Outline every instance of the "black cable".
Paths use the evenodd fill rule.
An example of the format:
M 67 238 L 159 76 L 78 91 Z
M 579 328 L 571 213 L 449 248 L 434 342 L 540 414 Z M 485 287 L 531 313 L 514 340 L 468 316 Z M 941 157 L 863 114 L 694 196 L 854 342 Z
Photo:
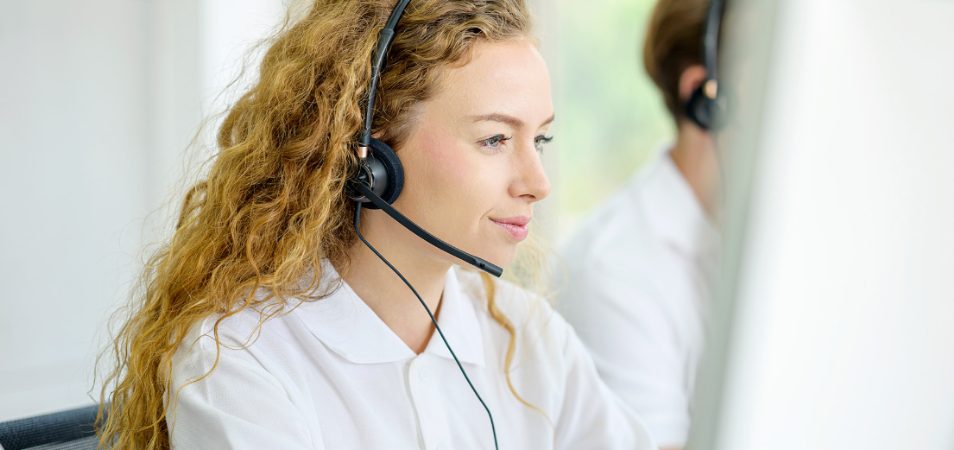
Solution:
M 444 344 L 450 353 L 463 376 L 471 389 L 487 413 L 492 430 L 495 450 L 499 450 L 495 426 L 491 411 L 474 386 L 458 358 L 448 342 L 433 314 L 416 290 L 398 270 L 366 240 L 360 231 L 360 224 L 361 202 L 355 202 L 354 228 L 358 237 L 371 251 L 395 273 L 412 292 L 419 301 L 429 316 Z

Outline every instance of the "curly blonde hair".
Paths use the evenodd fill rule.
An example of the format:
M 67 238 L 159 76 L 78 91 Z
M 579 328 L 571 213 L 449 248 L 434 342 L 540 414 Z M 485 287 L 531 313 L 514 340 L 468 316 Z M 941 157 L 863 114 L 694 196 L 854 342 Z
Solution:
M 391 0 L 316 0 L 302 18 L 287 22 L 271 41 L 261 63 L 257 81 L 228 111 L 217 134 L 217 150 L 205 178 L 187 190 L 173 235 L 147 262 L 141 280 L 141 293 L 133 296 L 129 317 L 117 332 L 110 349 L 116 360 L 102 387 L 99 434 L 103 448 L 163 449 L 170 447 L 165 405 L 173 355 L 191 326 L 202 319 L 219 313 L 223 318 L 266 303 L 306 297 L 320 285 L 322 258 L 348 265 L 347 251 L 357 239 L 350 224 L 354 206 L 345 195 L 346 181 L 356 166 L 355 140 L 361 126 L 362 110 L 371 70 L 370 56 L 378 34 L 395 2 Z M 375 133 L 396 147 L 408 136 L 414 105 L 433 96 L 443 66 L 462 61 L 476 40 L 496 41 L 529 36 L 531 23 L 523 0 L 414 0 L 401 20 L 382 75 L 374 113 Z M 511 333 L 506 366 L 513 355 L 514 328 L 493 304 L 492 285 L 488 285 L 490 315 Z

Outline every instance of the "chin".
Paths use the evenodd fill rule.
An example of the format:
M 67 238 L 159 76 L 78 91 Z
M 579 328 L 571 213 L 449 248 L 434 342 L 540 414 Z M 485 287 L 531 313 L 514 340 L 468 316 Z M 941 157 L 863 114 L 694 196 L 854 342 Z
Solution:
M 502 246 L 492 249 L 485 249 L 488 250 L 485 255 L 478 255 L 490 262 L 505 269 L 512 264 L 516 256 L 516 245 L 512 244 L 508 246 Z

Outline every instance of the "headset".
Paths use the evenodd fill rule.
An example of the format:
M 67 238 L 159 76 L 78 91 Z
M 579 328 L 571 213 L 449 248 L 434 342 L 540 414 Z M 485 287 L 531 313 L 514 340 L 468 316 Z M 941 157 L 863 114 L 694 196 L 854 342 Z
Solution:
M 372 74 L 365 107 L 364 123 L 358 146 L 359 166 L 351 181 L 351 199 L 369 209 L 380 209 L 402 225 L 427 242 L 467 263 L 496 277 L 500 277 L 503 272 L 502 268 L 476 256 L 463 251 L 443 241 L 420 227 L 391 206 L 400 194 L 404 183 L 404 170 L 396 153 L 387 143 L 371 137 L 375 96 L 381 72 L 385 62 L 386 56 L 394 37 L 396 25 L 410 0 L 400 0 L 395 7 L 380 34 L 372 60 Z
M 718 127 L 719 123 L 725 112 L 724 95 L 720 96 L 717 70 L 719 37 L 724 7 L 724 0 L 710 0 L 704 27 L 702 46 L 702 57 L 706 72 L 706 80 L 693 91 L 689 99 L 685 104 L 685 113 L 691 121 L 704 130 L 711 130 Z
M 363 128 L 357 146 L 359 165 L 348 183 L 348 197 L 355 202 L 353 227 L 358 237 L 391 271 L 395 273 L 417 298 L 429 316 L 445 346 L 452 356 L 462 375 L 489 417 L 495 449 L 499 449 L 494 421 L 491 411 L 476 389 L 447 340 L 432 312 L 416 290 L 400 272 L 366 240 L 360 231 L 360 215 L 363 207 L 382 210 L 401 225 L 425 241 L 453 256 L 496 277 L 501 277 L 503 269 L 483 259 L 452 246 L 426 231 L 394 208 L 392 204 L 400 195 L 404 182 L 404 171 L 396 152 L 386 143 L 372 137 L 372 129 L 375 95 L 388 51 L 394 39 L 395 28 L 410 0 L 399 0 L 381 31 L 372 56 L 372 69 L 365 107 Z

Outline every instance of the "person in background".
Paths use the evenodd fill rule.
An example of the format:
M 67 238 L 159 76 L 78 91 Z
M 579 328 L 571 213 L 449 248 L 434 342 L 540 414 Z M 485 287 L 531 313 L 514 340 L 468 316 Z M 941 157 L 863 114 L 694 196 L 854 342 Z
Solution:
M 706 309 L 710 294 L 708 282 L 714 268 L 719 233 L 714 225 L 719 169 L 712 134 L 687 116 L 687 103 L 693 93 L 708 77 L 702 57 L 702 38 L 708 3 L 704 0 L 659 0 L 652 14 L 645 38 L 643 61 L 646 71 L 657 86 L 676 127 L 675 141 L 665 147 L 619 191 L 590 215 L 564 248 L 560 262 L 566 270 L 565 280 L 557 289 L 555 304 L 589 347 L 603 380 L 643 419 L 662 448 L 680 448 L 685 445 L 690 423 L 690 403 L 697 364 L 703 347 Z
M 228 110 L 218 134 L 218 149 L 206 178 L 188 190 L 173 236 L 145 267 L 144 288 L 114 342 L 116 366 L 103 387 L 102 409 L 110 408 L 99 433 L 105 448 L 455 449 L 496 448 L 515 449 L 651 449 L 655 446 L 642 424 L 600 380 L 591 358 L 574 332 L 541 298 L 483 273 L 458 267 L 461 260 L 419 238 L 390 208 L 462 250 L 507 267 L 526 234 L 535 206 L 551 189 L 540 158 L 554 118 L 548 70 L 531 33 L 529 12 L 523 0 L 414 0 L 400 16 L 393 0 L 315 0 L 307 14 L 281 31 L 263 56 L 258 81 Z M 396 24 L 390 51 L 378 42 L 386 23 Z M 374 91 L 372 53 L 385 62 Z

